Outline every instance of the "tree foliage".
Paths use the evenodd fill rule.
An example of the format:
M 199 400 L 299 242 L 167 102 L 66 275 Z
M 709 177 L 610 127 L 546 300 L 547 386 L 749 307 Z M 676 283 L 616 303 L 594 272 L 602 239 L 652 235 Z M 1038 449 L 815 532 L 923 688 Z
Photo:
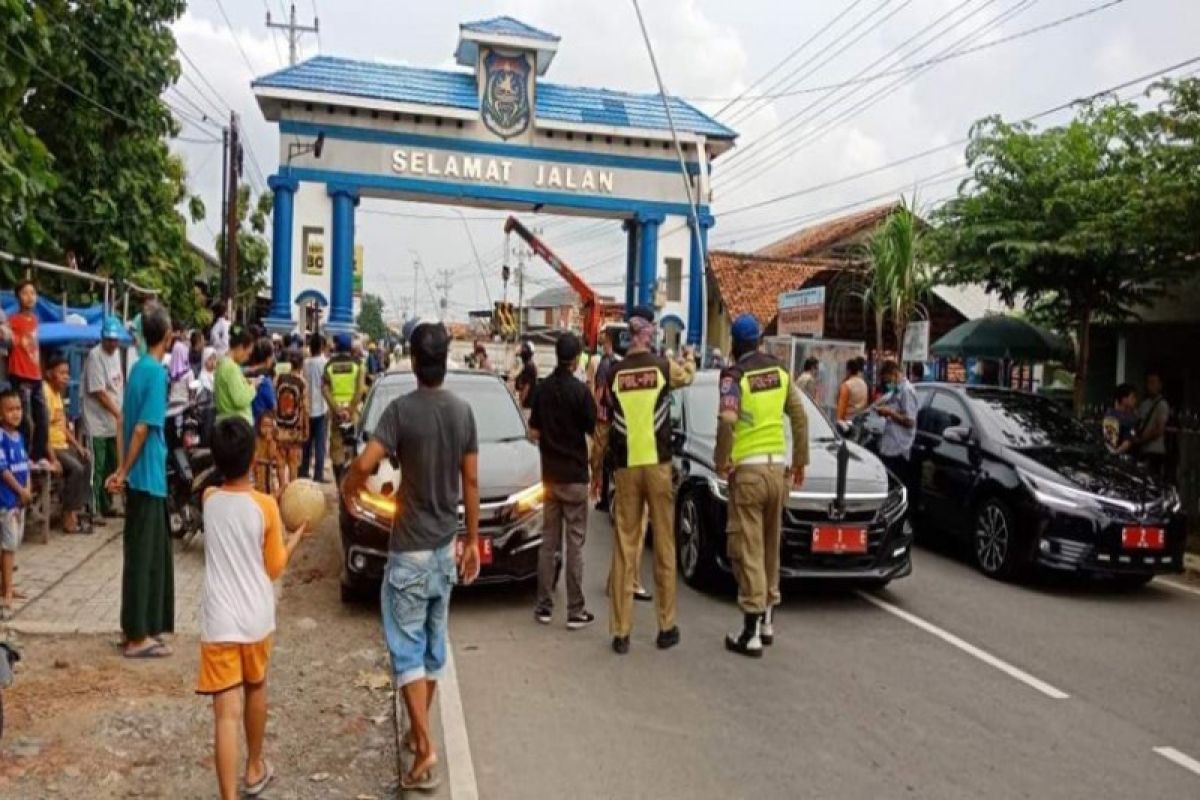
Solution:
M 382 340 L 387 334 L 387 328 L 384 318 L 384 304 L 382 298 L 372 293 L 364 293 L 361 300 L 360 312 L 356 320 L 359 331 L 374 341 Z
M 0 241 L 24 254 L 64 263 L 71 253 L 82 270 L 161 289 L 175 314 L 188 317 L 195 311 L 194 280 L 202 264 L 186 243 L 186 221 L 177 208 L 186 204 L 194 220 L 204 205 L 188 197 L 184 164 L 170 153 L 166 142 L 180 130 L 161 94 L 180 77 L 175 40 L 169 25 L 186 9 L 185 0 L 109 0 L 81 3 L 64 0 L 0 0 L 0 200 L 7 211 L 0 223 Z
M 253 306 L 258 295 L 266 290 L 268 269 L 270 261 L 270 246 L 264 235 L 273 206 L 273 194 L 266 191 L 254 199 L 250 185 L 242 184 L 238 186 L 236 214 L 238 229 L 237 237 L 238 249 L 238 283 L 235 298 L 235 305 L 240 308 L 249 308 Z M 224 235 L 220 234 L 216 238 L 214 243 L 217 253 L 225 253 Z
M 1089 351 L 1088 333 L 1092 323 L 1132 318 L 1182 275 L 1195 271 L 1200 245 L 1200 80 L 1161 83 L 1150 90 L 1158 105 L 1144 112 L 1135 104 L 1104 98 L 1082 105 L 1069 124 L 1040 131 L 1027 123 L 1009 123 L 992 116 L 975 124 L 965 156 L 973 174 L 937 213 L 934 241 L 949 278 L 955 282 L 981 282 L 1009 303 L 1022 299 L 1028 309 L 1061 331 L 1075 333 L 1077 345 L 1076 403 L 1081 403 Z

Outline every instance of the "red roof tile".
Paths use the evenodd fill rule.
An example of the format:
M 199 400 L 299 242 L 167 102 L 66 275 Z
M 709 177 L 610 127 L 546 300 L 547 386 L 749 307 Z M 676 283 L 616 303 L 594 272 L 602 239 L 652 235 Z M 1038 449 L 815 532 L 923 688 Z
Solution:
M 756 251 L 756 255 L 774 258 L 804 258 L 824 255 L 823 251 L 835 244 L 875 227 L 899 205 L 893 202 L 852 214 L 839 217 L 802 229 Z
M 801 287 L 809 279 L 823 270 L 838 266 L 843 263 L 826 259 L 790 259 L 768 258 L 756 255 L 724 251 L 709 251 L 709 270 L 730 321 L 743 313 L 753 313 L 765 330 L 771 326 L 777 314 L 778 294 Z

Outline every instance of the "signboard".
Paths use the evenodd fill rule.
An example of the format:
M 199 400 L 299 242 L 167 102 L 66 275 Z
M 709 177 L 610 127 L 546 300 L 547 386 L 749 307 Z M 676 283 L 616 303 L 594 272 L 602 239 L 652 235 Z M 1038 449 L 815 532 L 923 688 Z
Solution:
M 905 330 L 902 351 L 902 362 L 927 362 L 929 358 L 929 350 L 930 324 L 927 319 L 908 323 Z
M 322 228 L 305 226 L 303 230 L 303 239 L 302 237 L 304 259 L 302 270 L 303 275 L 323 276 L 325 272 L 325 254 Z
M 361 299 L 363 292 L 363 246 L 357 243 L 354 248 L 352 283 L 352 294 L 354 298 Z
M 781 335 L 797 335 L 815 338 L 822 338 L 824 332 L 825 310 L 825 286 L 782 293 L 778 299 L 778 311 L 777 332 Z

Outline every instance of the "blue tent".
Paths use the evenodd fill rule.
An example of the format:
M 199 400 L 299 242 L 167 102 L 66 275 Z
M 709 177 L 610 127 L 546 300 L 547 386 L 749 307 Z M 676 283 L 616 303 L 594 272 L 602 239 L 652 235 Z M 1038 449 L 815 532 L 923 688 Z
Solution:
M 39 321 L 43 323 L 63 322 L 66 317 L 72 315 L 84 318 L 89 325 L 102 323 L 104 315 L 104 309 L 102 304 L 96 304 L 86 307 L 68 307 L 64 310 L 62 305 L 39 296 L 35 308 Z M 11 315 L 17 311 L 19 305 L 12 291 L 1 291 L 0 296 L 0 305 L 6 313 Z

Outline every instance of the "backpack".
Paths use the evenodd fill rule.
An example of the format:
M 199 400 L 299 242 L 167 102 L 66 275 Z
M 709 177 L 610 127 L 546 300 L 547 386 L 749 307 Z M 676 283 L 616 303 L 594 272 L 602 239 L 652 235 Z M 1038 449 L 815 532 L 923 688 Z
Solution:
M 275 414 L 277 428 L 291 430 L 299 429 L 303 423 L 305 386 L 302 379 L 295 375 L 288 373 L 279 377 L 276 389 L 277 397 Z

